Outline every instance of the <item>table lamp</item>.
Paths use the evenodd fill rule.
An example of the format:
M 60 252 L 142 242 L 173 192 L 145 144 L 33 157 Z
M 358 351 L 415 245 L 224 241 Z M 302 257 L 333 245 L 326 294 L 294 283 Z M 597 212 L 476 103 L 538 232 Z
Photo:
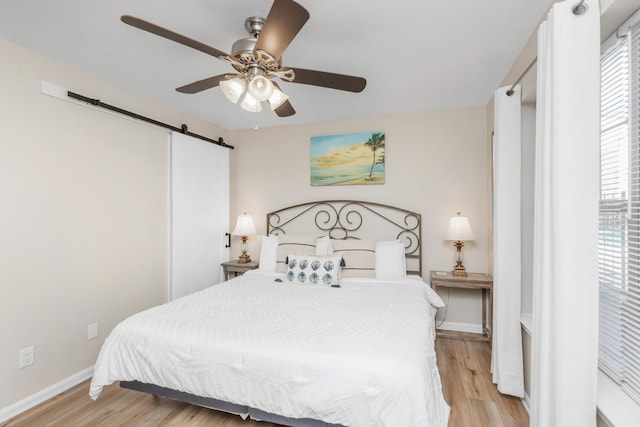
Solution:
M 475 240 L 473 233 L 470 226 L 468 218 L 463 216 L 462 217 L 459 211 L 456 216 L 450 218 L 447 232 L 445 240 L 452 241 L 456 249 L 456 264 L 452 272 L 453 276 L 467 277 L 467 273 L 465 268 L 463 265 L 463 259 L 462 248 L 464 245 L 464 241 L 471 241 Z
M 237 220 L 236 225 L 231 235 L 237 236 L 241 236 L 242 240 L 242 254 L 239 256 L 238 263 L 246 263 L 251 262 L 250 256 L 246 252 L 246 243 L 249 235 L 257 234 L 257 232 L 251 216 L 245 212 L 239 216 Z

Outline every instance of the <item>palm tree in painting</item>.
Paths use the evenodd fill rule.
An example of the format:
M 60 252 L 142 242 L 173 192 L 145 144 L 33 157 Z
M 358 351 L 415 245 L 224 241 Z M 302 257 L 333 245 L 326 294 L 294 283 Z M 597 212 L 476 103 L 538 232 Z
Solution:
M 375 165 L 384 163 L 384 153 L 380 159 L 376 159 L 376 152 L 379 150 L 384 148 L 385 144 L 385 136 L 383 132 L 378 133 L 373 133 L 369 139 L 363 144 L 367 146 L 372 150 L 373 157 L 369 175 L 365 180 L 371 180 L 375 179 L 372 176 Z

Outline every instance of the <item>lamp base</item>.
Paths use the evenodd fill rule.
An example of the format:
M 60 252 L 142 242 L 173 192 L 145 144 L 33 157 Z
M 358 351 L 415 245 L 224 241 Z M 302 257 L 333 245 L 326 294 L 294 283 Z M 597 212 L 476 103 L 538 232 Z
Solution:
M 243 251 L 241 255 L 239 257 L 237 262 L 240 263 L 247 263 L 251 262 L 251 258 L 250 257 L 246 252 L 247 251 Z
M 452 271 L 452 275 L 454 276 L 461 277 L 467 277 L 467 273 L 465 268 L 456 266 Z
M 462 252 L 461 250 L 464 245 L 464 241 L 454 241 L 454 245 L 456 248 L 456 264 L 452 272 L 452 276 L 463 277 L 467 277 L 467 273 L 465 268 L 462 262 Z

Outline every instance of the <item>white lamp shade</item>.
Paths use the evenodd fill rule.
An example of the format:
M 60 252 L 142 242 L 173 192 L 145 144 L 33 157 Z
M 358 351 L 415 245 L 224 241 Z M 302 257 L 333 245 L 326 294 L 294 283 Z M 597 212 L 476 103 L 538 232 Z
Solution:
M 445 240 L 456 241 L 469 241 L 476 240 L 471 229 L 468 218 L 458 214 L 458 216 L 452 217 L 450 219 L 448 228 Z
M 245 110 L 251 112 L 261 112 L 262 108 L 261 103 L 251 96 L 250 93 L 246 92 L 244 97 L 240 105 Z
M 269 97 L 268 101 L 270 106 L 272 110 L 276 110 L 279 107 L 285 102 L 289 99 L 289 96 L 277 88 L 274 88 L 272 95 Z
M 272 94 L 274 90 L 274 86 L 271 80 L 262 75 L 255 75 L 251 80 L 248 85 L 247 90 L 255 100 L 260 101 L 265 101 L 269 99 Z
M 238 218 L 232 235 L 239 236 L 247 236 L 257 234 L 257 232 L 253 221 L 251 215 L 246 213 L 242 213 Z
M 233 103 L 237 103 L 245 89 L 245 84 L 244 80 L 236 77 L 232 79 L 220 81 L 219 85 L 224 95 Z

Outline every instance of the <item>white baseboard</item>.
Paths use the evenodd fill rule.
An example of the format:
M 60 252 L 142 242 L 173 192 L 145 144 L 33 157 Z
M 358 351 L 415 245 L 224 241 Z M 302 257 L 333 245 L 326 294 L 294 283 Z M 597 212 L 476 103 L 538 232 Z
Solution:
M 445 321 L 441 324 L 436 321 L 437 329 L 442 329 L 470 333 L 474 333 L 479 334 L 483 333 L 481 324 L 464 323 L 452 322 Z
M 4 408 L 0 409 L 0 423 L 4 422 L 32 408 L 45 401 L 50 399 L 92 377 L 94 366 L 91 366 L 35 393 L 15 403 Z
M 522 397 L 521 400 L 528 414 L 529 413 L 530 415 L 530 399 L 526 392 L 525 391 L 523 399 Z

